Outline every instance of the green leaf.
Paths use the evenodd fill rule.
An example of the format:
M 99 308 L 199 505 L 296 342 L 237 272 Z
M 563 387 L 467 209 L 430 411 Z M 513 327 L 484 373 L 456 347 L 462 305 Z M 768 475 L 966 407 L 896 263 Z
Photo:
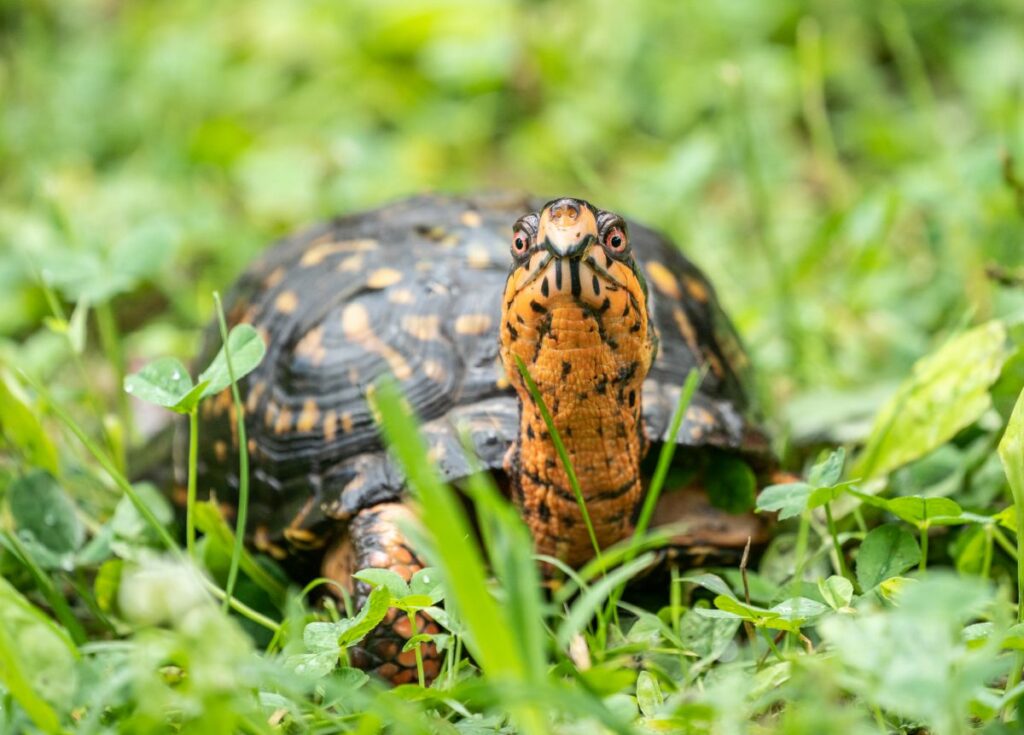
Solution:
M 36 470 L 12 483 L 8 491 L 8 503 L 18 532 L 29 532 L 34 540 L 55 554 L 62 555 L 73 553 L 81 547 L 85 539 L 85 531 L 77 516 L 75 507 L 49 472 Z
M 886 524 L 873 529 L 865 538 L 856 556 L 856 575 L 861 588 L 865 592 L 873 589 L 885 580 L 899 575 L 920 562 L 920 549 L 914 537 L 902 527 L 894 524 Z
M 385 568 L 367 568 L 352 574 L 354 578 L 365 582 L 375 588 L 383 587 L 389 591 L 393 599 L 400 599 L 410 594 L 409 586 L 396 572 Z
M 398 607 L 404 610 L 419 610 L 431 606 L 433 602 L 432 598 L 428 595 L 410 594 L 393 601 L 394 606 Z
M 266 345 L 257 330 L 248 324 L 239 324 L 231 329 L 228 338 L 228 346 L 230 350 L 232 367 L 235 379 L 239 380 L 257 367 L 265 355 Z M 208 383 L 202 394 L 204 398 L 219 393 L 231 384 L 224 347 L 223 346 L 209 366 L 200 374 L 199 381 Z
M 202 380 L 198 386 L 194 386 L 187 369 L 176 357 L 162 357 L 146 365 L 138 372 L 126 377 L 124 381 L 124 390 L 138 399 L 173 410 L 179 413 L 187 413 L 194 408 L 204 390 Z
M 854 591 L 853 584 L 847 579 L 841 576 L 833 575 L 824 580 L 819 580 L 818 587 L 823 600 L 832 608 L 836 610 L 845 608 L 849 606 L 853 596 Z
M 645 670 L 639 673 L 636 684 L 636 695 L 639 708 L 645 717 L 654 717 L 664 703 L 664 698 L 657 679 Z
M 926 521 L 938 525 L 949 525 L 963 521 L 963 509 L 954 501 L 948 498 L 940 497 L 904 496 L 887 499 L 854 491 L 850 491 L 865 503 L 885 510 L 905 521 L 914 525 L 920 525 Z
M 433 639 L 432 634 L 420 633 L 409 638 L 404 645 L 401 652 L 405 652 L 416 649 L 421 643 L 430 643 Z
M 691 575 L 682 578 L 682 581 L 696 584 L 717 594 L 732 597 L 736 597 L 732 590 L 726 582 L 718 576 L 710 573 L 703 573 L 705 574 Z
M 779 521 L 800 515 L 806 508 L 809 499 L 815 488 L 804 482 L 771 485 L 765 488 L 759 493 L 756 502 L 756 509 L 759 511 L 778 512 Z
M 410 591 L 414 594 L 427 596 L 432 600 L 431 604 L 435 604 L 443 600 L 444 594 L 444 589 L 441 582 L 441 578 L 436 569 L 428 566 L 417 571 L 410 580 L 409 585 Z
M 303 643 L 309 651 L 314 652 L 333 651 L 337 654 L 340 650 L 338 624 L 331 622 L 311 622 L 303 628 Z
M 868 442 L 852 470 L 852 475 L 867 478 L 880 477 L 899 467 L 927 454 L 979 419 L 991 405 L 989 387 L 995 382 L 1008 355 L 1006 327 L 1001 321 L 995 320 L 958 335 L 936 351 L 915 364 L 912 377 L 905 381 L 876 417 Z
M 360 641 L 369 633 L 383 620 L 391 606 L 391 594 L 385 587 L 377 587 L 372 590 L 363 607 L 355 617 L 340 621 L 336 624 L 338 631 L 338 644 L 346 647 Z
M 768 486 L 758 494 L 756 508 L 760 511 L 779 511 L 779 520 L 784 520 L 798 515 L 807 510 L 812 510 L 836 499 L 851 488 L 852 483 L 848 482 L 826 487 L 818 487 L 802 482 Z
M 122 559 L 109 559 L 100 566 L 94 582 L 94 593 L 96 601 L 100 609 L 105 612 L 111 612 L 114 608 L 123 571 L 124 563 Z
M 814 466 L 809 474 L 808 481 L 811 485 L 821 488 L 834 486 L 838 482 L 842 475 L 846 457 L 845 449 L 840 447 L 825 459 Z
M 21 453 L 30 465 L 48 471 L 55 476 L 59 473 L 57 452 L 38 416 L 40 411 L 30 405 L 29 400 L 23 393 L 14 378 L 8 371 L 0 369 L 0 434 L 9 444 Z

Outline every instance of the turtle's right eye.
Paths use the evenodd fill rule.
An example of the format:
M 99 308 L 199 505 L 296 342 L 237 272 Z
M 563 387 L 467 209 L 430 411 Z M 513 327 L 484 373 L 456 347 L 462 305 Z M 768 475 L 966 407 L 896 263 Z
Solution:
M 523 255 L 529 250 L 529 241 L 526 233 L 520 230 L 516 230 L 513 235 L 512 245 L 511 248 L 513 256 L 518 257 Z

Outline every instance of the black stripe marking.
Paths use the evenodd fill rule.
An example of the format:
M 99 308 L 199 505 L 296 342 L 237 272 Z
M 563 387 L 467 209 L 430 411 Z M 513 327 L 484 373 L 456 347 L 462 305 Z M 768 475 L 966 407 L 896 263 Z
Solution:
M 542 282 L 541 287 L 541 292 L 544 297 L 549 297 L 549 284 L 547 276 L 545 276 Z
M 562 261 L 558 261 L 554 264 L 556 265 L 555 282 L 556 290 L 561 291 L 562 287 Z
M 533 311 L 539 314 L 543 314 L 547 313 L 547 308 L 540 304 L 534 300 L 530 300 L 530 306 Z
M 595 295 L 599 295 L 601 290 L 600 287 L 600 283 L 598 278 L 595 273 L 592 277 L 592 285 Z
M 579 260 L 575 259 L 569 260 L 571 284 L 571 292 L 573 296 L 577 298 L 581 295 L 580 266 Z

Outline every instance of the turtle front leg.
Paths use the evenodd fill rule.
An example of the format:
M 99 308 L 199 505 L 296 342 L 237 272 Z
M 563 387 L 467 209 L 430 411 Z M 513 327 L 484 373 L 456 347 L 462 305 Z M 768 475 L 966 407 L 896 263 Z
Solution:
M 351 595 L 356 609 L 362 607 L 370 592 L 370 585 L 352 578 L 353 573 L 366 568 L 390 569 L 407 581 L 424 565 L 413 552 L 399 526 L 401 519 L 412 519 L 412 510 L 402 503 L 386 503 L 360 511 L 352 520 L 345 534 L 330 547 L 325 555 L 322 567 L 323 576 L 339 582 Z M 439 633 L 440 629 L 430 617 L 422 613 L 417 614 L 415 632 L 407 615 L 392 607 L 381 623 L 359 645 L 349 650 L 351 664 L 377 675 L 395 685 L 417 681 L 415 650 L 401 651 L 406 642 L 417 633 Z M 433 643 L 423 643 L 421 649 L 425 682 L 430 683 L 440 671 L 440 656 Z

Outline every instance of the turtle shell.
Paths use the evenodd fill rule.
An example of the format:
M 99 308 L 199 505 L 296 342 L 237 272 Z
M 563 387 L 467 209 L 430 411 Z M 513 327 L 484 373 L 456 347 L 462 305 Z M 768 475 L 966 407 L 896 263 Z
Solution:
M 421 196 L 334 220 L 277 243 L 244 273 L 227 301 L 228 322 L 251 322 L 267 341 L 267 353 L 260 367 L 240 382 L 251 463 L 250 532 L 283 555 L 275 540 L 284 537 L 292 546 L 314 548 L 326 540 L 326 530 L 366 507 L 400 497 L 404 477 L 387 455 L 366 399 L 367 390 L 381 374 L 392 373 L 418 415 L 434 461 L 447 481 L 456 481 L 470 472 L 458 431 L 466 426 L 481 464 L 500 473 L 506 451 L 517 435 L 519 406 L 498 359 L 500 300 L 509 267 L 511 226 L 520 215 L 540 208 L 530 198 L 509 196 L 469 197 Z M 747 390 L 747 359 L 705 276 L 667 240 L 647 227 L 629 223 L 632 246 L 649 282 L 651 317 L 661 340 L 659 352 L 642 390 L 644 432 L 655 446 L 665 441 L 684 380 L 694 366 L 707 371 L 674 441 L 682 445 L 715 447 L 767 458 L 768 442 L 756 422 Z M 200 489 L 230 503 L 237 498 L 237 433 L 229 390 L 202 404 L 199 459 Z M 208 330 L 199 363 L 206 364 L 221 344 L 215 324 Z M 184 458 L 184 432 L 180 433 L 178 456 Z

